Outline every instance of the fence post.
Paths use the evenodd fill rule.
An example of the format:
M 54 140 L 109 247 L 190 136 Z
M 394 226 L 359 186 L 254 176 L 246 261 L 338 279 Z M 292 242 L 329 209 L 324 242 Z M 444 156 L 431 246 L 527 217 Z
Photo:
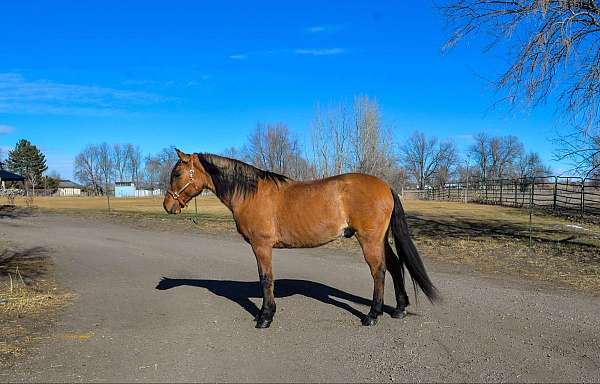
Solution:
M 504 180 L 500 179 L 500 197 L 499 201 L 500 205 L 503 205 L 503 181 Z
M 514 206 L 517 207 L 518 205 L 518 198 L 517 194 L 518 190 L 518 184 L 517 180 L 514 180 Z
M 532 177 L 531 184 L 530 200 L 529 207 L 529 247 L 531 250 L 532 244 L 532 219 L 533 207 L 534 195 L 535 177 Z
M 555 176 L 555 179 L 553 191 L 553 211 L 555 211 L 557 207 L 557 190 L 558 178 L 559 177 Z
M 585 202 L 585 183 L 586 179 L 582 179 L 581 192 L 581 209 L 580 216 L 582 217 L 584 216 Z
M 532 178 L 531 189 L 531 198 L 532 206 L 533 206 L 535 198 L 535 177 Z
M 487 180 L 484 180 L 485 194 L 485 202 L 486 204 L 489 203 L 488 200 L 488 184 Z

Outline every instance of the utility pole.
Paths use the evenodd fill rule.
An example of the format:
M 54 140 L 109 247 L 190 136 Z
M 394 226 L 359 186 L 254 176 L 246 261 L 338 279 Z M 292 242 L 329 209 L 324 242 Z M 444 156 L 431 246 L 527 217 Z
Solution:
M 464 195 L 465 204 L 469 203 L 468 202 L 468 194 L 469 184 L 470 168 L 469 164 L 470 156 L 468 153 L 465 160 L 467 174 L 466 185 L 466 187 Z

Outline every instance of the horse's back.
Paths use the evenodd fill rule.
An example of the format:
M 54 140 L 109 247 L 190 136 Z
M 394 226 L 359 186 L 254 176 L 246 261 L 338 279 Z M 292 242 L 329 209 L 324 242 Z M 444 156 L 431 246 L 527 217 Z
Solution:
M 277 219 L 280 235 L 285 245 L 297 246 L 309 244 L 297 244 L 290 239 L 303 239 L 315 245 L 326 242 L 352 231 L 369 231 L 374 230 L 378 232 L 386 231 L 393 206 L 393 201 L 390 188 L 383 180 L 373 176 L 355 173 L 351 173 L 307 182 L 296 182 L 285 188 L 281 197 L 278 212 Z

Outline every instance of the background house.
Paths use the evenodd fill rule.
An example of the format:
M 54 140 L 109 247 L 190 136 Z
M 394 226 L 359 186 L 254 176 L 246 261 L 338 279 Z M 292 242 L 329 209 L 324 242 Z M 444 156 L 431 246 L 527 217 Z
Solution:
M 69 180 L 60 180 L 56 194 L 58 196 L 81 196 L 82 192 L 83 186 L 80 185 Z

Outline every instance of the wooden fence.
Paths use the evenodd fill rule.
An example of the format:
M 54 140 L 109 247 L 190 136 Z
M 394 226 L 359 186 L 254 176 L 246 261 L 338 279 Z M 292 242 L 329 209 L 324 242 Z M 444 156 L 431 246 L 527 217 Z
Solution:
M 600 179 L 586 179 L 578 177 L 549 176 L 530 178 L 463 181 L 447 184 L 443 187 L 420 190 L 403 190 L 403 197 L 430 200 L 439 200 L 454 201 L 501 205 L 515 207 L 533 207 L 569 215 L 588 216 L 600 216 Z

